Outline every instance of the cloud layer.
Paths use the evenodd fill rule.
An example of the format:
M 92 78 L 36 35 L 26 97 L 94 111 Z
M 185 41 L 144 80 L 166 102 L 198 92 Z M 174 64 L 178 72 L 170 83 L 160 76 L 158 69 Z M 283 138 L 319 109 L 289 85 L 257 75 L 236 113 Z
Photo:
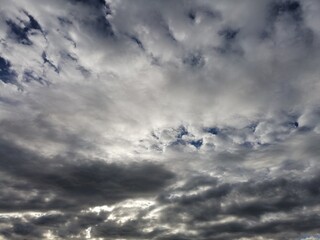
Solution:
M 0 238 L 7 239 L 213 239 L 316 239 L 319 235 L 319 152 L 320 131 L 319 82 L 320 4 L 316 0 L 210 1 L 84 0 L 31 1 L 2 0 L 0 14 Z

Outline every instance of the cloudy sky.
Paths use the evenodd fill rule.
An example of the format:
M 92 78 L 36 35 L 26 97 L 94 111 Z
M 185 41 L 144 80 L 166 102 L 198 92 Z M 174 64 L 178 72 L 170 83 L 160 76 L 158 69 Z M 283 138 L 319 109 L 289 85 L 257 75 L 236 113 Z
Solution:
M 0 0 L 0 239 L 87 239 L 222 240 L 320 240 L 320 67 L 320 1 L 314 0 L 82 0 Z

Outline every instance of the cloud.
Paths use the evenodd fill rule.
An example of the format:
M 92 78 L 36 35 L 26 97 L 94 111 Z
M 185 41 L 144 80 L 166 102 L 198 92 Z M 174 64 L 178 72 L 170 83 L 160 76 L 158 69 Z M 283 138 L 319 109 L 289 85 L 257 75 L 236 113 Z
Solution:
M 138 163 L 132 163 L 127 165 L 112 163 L 109 164 L 102 160 L 84 160 L 78 159 L 58 158 L 48 159 L 42 158 L 32 153 L 2 141 L 1 157 L 1 163 L 2 189 L 0 209 L 6 212 L 21 210 L 21 211 L 32 210 L 36 211 L 41 210 L 79 210 L 93 206 L 108 204 L 134 197 L 141 197 L 154 194 L 169 183 L 174 176 L 174 174 L 160 166 L 148 162 Z M 147 171 L 148 175 L 144 175 Z
M 317 185 L 319 180 L 318 174 L 307 179 L 296 180 L 294 179 L 280 178 L 265 180 L 260 180 L 252 179 L 248 181 L 240 183 L 226 183 L 220 184 L 216 178 L 199 176 L 192 178 L 181 188 L 174 190 L 170 190 L 160 198 L 160 202 L 167 204 L 168 206 L 161 214 L 161 222 L 174 225 L 178 223 L 186 224 L 185 229 L 192 230 L 197 233 L 198 239 L 236 239 L 242 237 L 273 236 L 277 234 L 281 235 L 290 234 L 296 235 L 300 232 L 305 232 L 317 229 L 316 222 L 317 216 L 312 213 L 312 209 L 318 205 L 317 200 L 319 196 L 319 189 Z M 192 239 L 194 236 L 190 235 L 185 239 Z M 311 210 L 311 214 L 308 213 L 307 209 Z M 190 189 L 190 184 L 195 185 Z M 305 224 L 301 224 L 302 220 Z
M 290 239 L 312 236 L 317 232 L 319 187 L 319 103 L 319 2 L 312 0 L 216 1 L 187 1 L 107 0 L 29 1 L 5 0 L 0 12 L 0 186 L 0 234 L 6 239 L 72 238 L 143 239 Z
M 11 64 L 5 59 L 1 57 L 0 58 L 0 73 L 1 81 L 3 81 L 5 83 L 10 83 L 15 82 L 16 74 L 11 68 Z

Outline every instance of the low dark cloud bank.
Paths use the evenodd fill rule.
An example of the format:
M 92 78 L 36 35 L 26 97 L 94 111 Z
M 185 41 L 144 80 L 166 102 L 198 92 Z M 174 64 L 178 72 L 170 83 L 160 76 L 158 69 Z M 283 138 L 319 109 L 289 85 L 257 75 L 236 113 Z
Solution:
M 101 160 L 89 160 L 61 158 L 42 158 L 32 153 L 2 141 L 1 146 L 1 162 L 0 160 L 2 178 L 1 199 L 0 207 L 1 211 L 52 210 L 65 210 L 78 211 L 84 208 L 98 205 L 114 203 L 128 198 L 143 197 L 155 193 L 169 182 L 174 176 L 174 174 L 160 166 L 150 163 L 135 163 L 125 164 L 107 163 Z

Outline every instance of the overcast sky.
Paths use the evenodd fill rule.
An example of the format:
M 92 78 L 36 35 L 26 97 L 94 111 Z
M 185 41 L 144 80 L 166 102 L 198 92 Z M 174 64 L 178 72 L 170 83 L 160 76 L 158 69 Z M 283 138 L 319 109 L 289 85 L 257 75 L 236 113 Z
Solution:
M 0 239 L 83 239 L 226 240 L 313 240 L 320 239 L 320 40 L 320 0 L 312 0 L 53 0 L 0 0 Z

